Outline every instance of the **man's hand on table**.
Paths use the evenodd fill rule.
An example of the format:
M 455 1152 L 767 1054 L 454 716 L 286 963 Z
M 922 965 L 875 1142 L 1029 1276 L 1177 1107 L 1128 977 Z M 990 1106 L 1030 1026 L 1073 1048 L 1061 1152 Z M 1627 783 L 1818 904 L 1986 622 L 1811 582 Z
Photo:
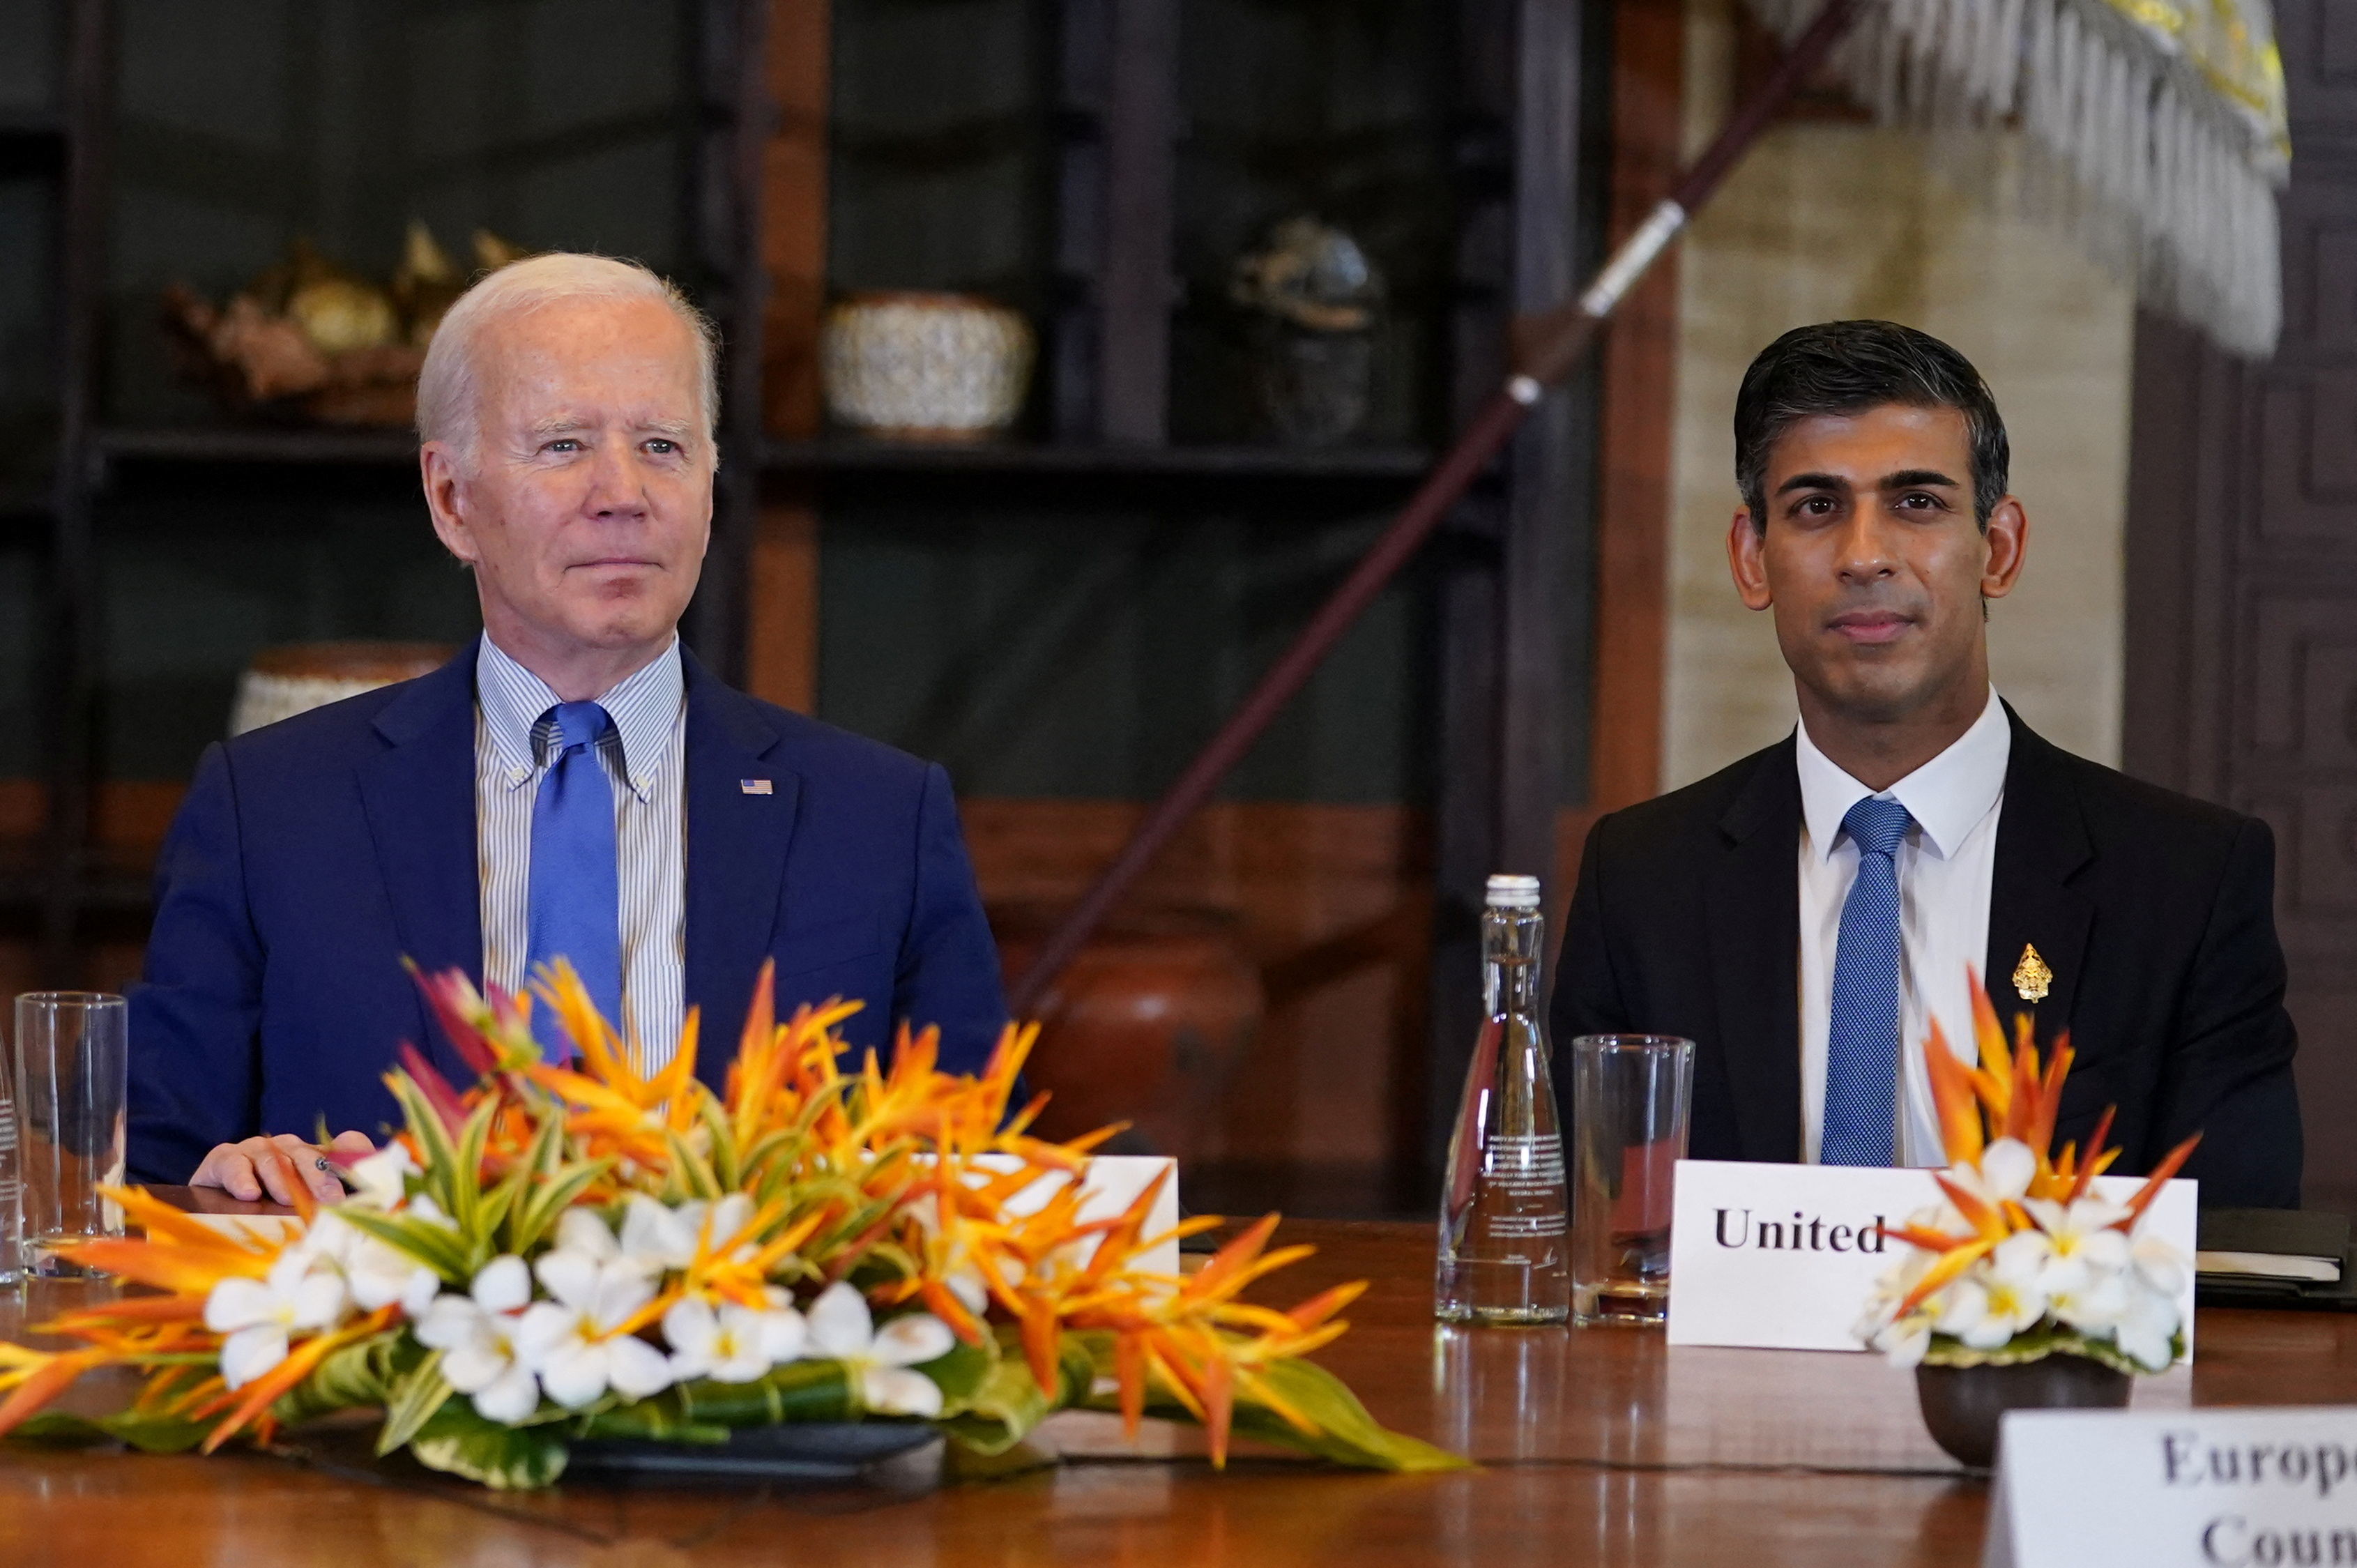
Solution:
M 338 1134 L 323 1150 L 292 1134 L 255 1137 L 214 1147 L 189 1179 L 189 1186 L 219 1187 L 242 1201 L 268 1199 L 293 1206 L 298 1187 L 307 1188 L 317 1202 L 336 1203 L 344 1196 L 344 1187 L 324 1156 L 331 1155 L 345 1164 L 374 1152 L 370 1137 L 355 1130 Z

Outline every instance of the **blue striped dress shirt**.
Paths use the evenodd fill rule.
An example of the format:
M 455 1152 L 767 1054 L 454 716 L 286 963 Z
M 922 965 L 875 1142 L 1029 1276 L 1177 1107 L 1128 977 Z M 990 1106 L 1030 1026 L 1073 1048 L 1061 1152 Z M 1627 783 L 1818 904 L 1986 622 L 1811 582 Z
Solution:
M 677 638 L 657 659 L 596 699 L 614 721 L 598 755 L 614 789 L 623 1019 L 615 1021 L 633 1039 L 638 1070 L 652 1073 L 672 1058 L 683 1016 L 684 855 L 684 685 Z M 555 725 L 547 715 L 560 700 L 547 684 L 498 648 L 487 634 L 480 641 L 477 670 L 476 794 L 483 972 L 488 983 L 513 991 L 522 987 L 528 945 L 528 879 L 533 802 L 554 754 Z

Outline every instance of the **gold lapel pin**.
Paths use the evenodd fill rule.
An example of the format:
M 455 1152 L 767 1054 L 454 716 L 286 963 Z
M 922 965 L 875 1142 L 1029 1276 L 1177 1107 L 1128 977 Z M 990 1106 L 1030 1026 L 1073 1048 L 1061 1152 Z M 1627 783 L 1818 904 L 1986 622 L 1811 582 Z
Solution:
M 2053 973 L 2032 944 L 2027 944 L 2011 978 L 2014 988 L 2023 1000 L 2032 1004 L 2043 1001 L 2050 993 Z

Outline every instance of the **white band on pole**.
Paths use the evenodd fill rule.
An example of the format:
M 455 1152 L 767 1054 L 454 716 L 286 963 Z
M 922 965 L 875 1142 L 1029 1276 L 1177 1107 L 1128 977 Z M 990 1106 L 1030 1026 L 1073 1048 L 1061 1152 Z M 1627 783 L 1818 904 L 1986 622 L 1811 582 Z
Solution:
M 1621 298 L 1636 284 L 1658 255 L 1684 226 L 1688 214 L 1676 201 L 1665 199 L 1651 212 L 1641 226 L 1628 238 L 1579 302 L 1583 313 L 1600 320 L 1609 316 Z

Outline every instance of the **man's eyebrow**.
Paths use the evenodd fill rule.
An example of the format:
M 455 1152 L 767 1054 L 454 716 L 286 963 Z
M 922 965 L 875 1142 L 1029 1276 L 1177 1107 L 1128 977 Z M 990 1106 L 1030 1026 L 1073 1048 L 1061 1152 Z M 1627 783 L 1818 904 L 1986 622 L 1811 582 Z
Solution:
M 1879 483 L 1879 489 L 1887 490 L 1920 487 L 1942 487 L 1962 489 L 1959 481 L 1937 470 L 1919 468 L 1898 471 L 1885 477 Z
M 1846 491 L 1850 489 L 1848 481 L 1840 476 L 1824 472 L 1805 472 L 1792 476 L 1779 487 L 1776 493 L 1780 495 L 1795 490 L 1818 489 Z
M 529 427 L 529 433 L 537 438 L 587 428 L 588 422 L 581 416 L 569 413 L 562 413 L 537 421 Z

